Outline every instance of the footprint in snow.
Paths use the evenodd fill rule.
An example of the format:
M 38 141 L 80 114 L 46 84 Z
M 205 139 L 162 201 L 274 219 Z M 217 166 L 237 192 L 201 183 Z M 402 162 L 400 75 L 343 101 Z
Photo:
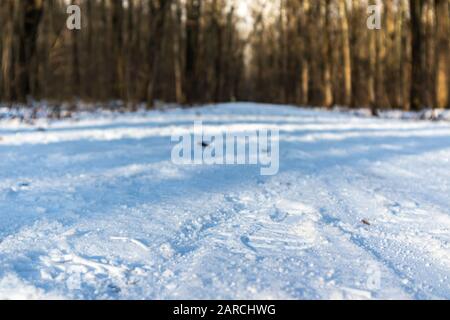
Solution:
M 6 192 L 6 196 L 10 198 L 14 198 L 18 196 L 19 194 L 19 189 L 15 187 L 10 187 Z
M 270 217 L 270 219 L 274 222 L 282 222 L 287 218 L 288 214 L 288 213 L 277 208 L 276 208 L 271 212 Z
M 118 294 L 122 291 L 120 287 L 114 284 L 108 284 L 107 286 L 107 290 L 108 290 L 110 294 Z
M 254 252 L 258 252 L 257 251 L 250 243 L 251 241 L 249 237 L 244 235 L 245 236 L 241 236 L 240 239 L 241 241 L 246 247 Z
M 25 188 L 30 187 L 30 183 L 28 182 L 20 182 L 19 184 L 18 182 L 18 187 L 21 188 Z
M 393 204 L 388 207 L 389 212 L 394 215 L 398 215 L 401 211 L 401 207 L 400 204 L 396 203 Z
M 26 182 L 23 182 L 19 183 L 15 186 L 10 186 L 6 192 L 6 196 L 9 197 L 17 197 L 21 191 L 25 191 L 29 189 L 30 185 L 31 184 Z
M 409 210 L 413 210 L 417 208 L 419 205 L 415 202 L 406 200 L 401 203 L 397 202 L 395 202 L 389 205 L 388 208 L 389 212 L 394 215 L 398 215 L 402 213 L 405 209 Z

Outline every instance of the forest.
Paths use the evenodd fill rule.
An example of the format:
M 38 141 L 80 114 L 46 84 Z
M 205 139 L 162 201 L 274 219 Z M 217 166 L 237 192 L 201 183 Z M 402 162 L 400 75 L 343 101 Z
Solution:
M 225 305 L 241 306 L 239 319 L 278 318 L 303 310 L 305 300 L 450 300 L 450 0 L 0 0 L 0 300 L 124 300 L 165 302 L 162 315 L 178 315 L 181 301 L 193 301 L 191 306 L 210 306 L 208 311 L 191 312 L 191 316 L 228 316 Z M 268 305 L 276 305 L 276 314 L 253 313 Z M 225 301 L 222 311 L 215 301 Z
M 115 101 L 132 110 L 141 103 L 152 109 L 158 101 L 188 105 L 233 101 L 249 101 L 324 107 L 338 106 L 371 108 L 374 114 L 381 109 L 420 110 L 424 108 L 449 108 L 450 45 L 449 0 L 398 0 L 386 1 L 364 0 L 275 0 L 246 0 L 246 11 L 240 9 L 243 4 L 235 0 L 2 0 L 0 4 L 0 101 L 7 103 L 38 101 L 82 101 L 99 103 Z M 81 30 L 69 30 L 66 25 L 68 4 L 81 7 Z M 380 5 L 381 28 L 372 30 L 367 25 L 370 5 Z

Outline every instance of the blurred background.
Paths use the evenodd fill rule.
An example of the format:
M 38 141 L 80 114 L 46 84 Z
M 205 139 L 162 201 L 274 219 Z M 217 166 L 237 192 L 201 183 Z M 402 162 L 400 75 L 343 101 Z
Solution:
M 118 101 L 131 110 L 141 103 L 152 109 L 158 101 L 188 105 L 232 101 L 250 101 L 315 106 L 370 107 L 375 115 L 377 110 L 395 108 L 406 110 L 449 107 L 449 33 L 449 0 L 398 0 L 386 1 L 364 0 L 74 0 L 1 0 L 0 5 L 0 101 L 5 103 L 39 101 L 74 101 L 99 102 Z M 81 7 L 81 30 L 70 30 L 66 27 L 67 7 L 70 3 Z M 368 5 L 381 4 L 382 18 L 380 30 L 368 30 Z

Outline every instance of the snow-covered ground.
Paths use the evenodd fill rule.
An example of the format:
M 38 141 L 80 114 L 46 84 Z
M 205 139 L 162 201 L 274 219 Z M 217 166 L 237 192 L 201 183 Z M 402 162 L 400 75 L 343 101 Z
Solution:
M 381 299 L 385 298 L 418 299 L 450 298 L 450 123 L 364 118 L 341 113 L 249 104 L 229 104 L 196 109 L 132 114 L 85 114 L 75 119 L 49 122 L 42 119 L 32 126 L 9 120 L 0 120 L 0 298 L 151 299 L 340 299 Z M 177 166 L 171 162 L 171 134 L 189 129 L 195 120 L 203 120 L 206 130 L 229 129 L 237 131 L 258 127 L 280 128 L 280 173 L 275 176 L 262 177 L 258 166 Z

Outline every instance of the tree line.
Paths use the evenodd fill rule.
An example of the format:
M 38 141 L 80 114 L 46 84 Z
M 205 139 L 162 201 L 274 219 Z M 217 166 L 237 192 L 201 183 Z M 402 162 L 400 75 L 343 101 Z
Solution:
M 368 0 L 364 1 L 328 0 L 280 0 L 277 18 L 269 22 L 263 18 L 257 19 L 254 27 L 252 77 L 255 81 L 253 92 L 259 100 L 306 105 L 370 107 L 375 111 L 381 108 L 400 108 L 406 110 L 418 110 L 424 107 L 449 107 L 450 60 L 449 42 L 449 0 L 396 0 L 382 1 Z M 381 28 L 373 30 L 366 27 L 368 5 L 381 4 Z
M 238 100 L 316 106 L 370 107 L 375 115 L 378 109 L 399 108 L 406 110 L 419 110 L 425 107 L 449 108 L 450 66 L 450 42 L 449 0 L 275 0 L 249 0 L 251 20 L 245 24 L 238 12 L 239 2 L 231 0 L 1 0 L 0 5 L 0 101 L 28 103 L 33 100 L 65 101 L 78 100 L 93 102 L 119 101 L 131 108 L 143 102 L 151 109 L 157 100 L 187 105 Z M 81 7 L 82 30 L 69 30 L 66 26 L 68 3 Z M 381 29 L 370 30 L 367 26 L 369 5 L 381 5 Z

